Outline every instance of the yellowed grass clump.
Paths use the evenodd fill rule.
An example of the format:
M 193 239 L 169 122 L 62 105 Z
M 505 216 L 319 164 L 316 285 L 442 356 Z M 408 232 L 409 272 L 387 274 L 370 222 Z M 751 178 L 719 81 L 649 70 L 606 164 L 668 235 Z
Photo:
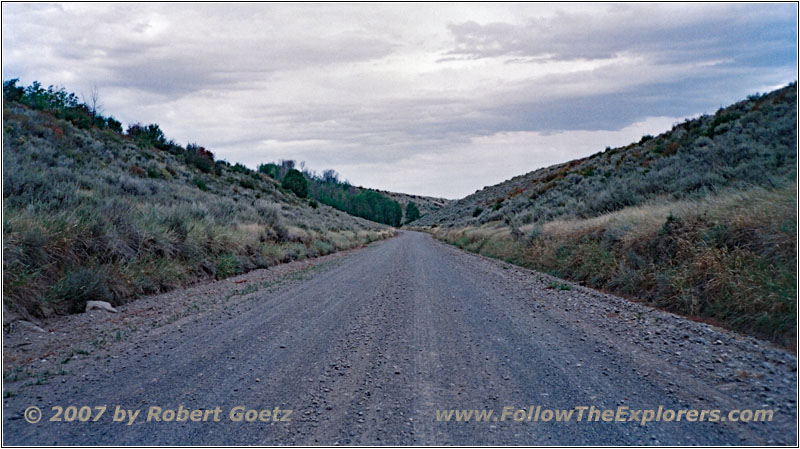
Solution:
M 499 224 L 460 228 L 427 228 L 438 238 L 468 250 L 546 272 L 593 287 L 647 301 L 659 307 L 786 343 L 795 338 L 797 305 L 796 274 L 797 188 L 793 185 L 775 190 L 754 189 L 709 196 L 699 200 L 671 202 L 656 202 L 586 219 L 553 220 L 544 224 L 529 224 L 514 232 L 509 226 Z

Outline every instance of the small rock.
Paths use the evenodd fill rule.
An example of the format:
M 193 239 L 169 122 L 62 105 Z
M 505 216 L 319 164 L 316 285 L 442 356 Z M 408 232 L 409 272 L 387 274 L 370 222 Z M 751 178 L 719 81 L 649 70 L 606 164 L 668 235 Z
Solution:
M 14 323 L 15 325 L 32 331 L 44 333 L 48 333 L 46 331 L 37 325 L 31 322 L 24 320 L 19 320 Z
M 88 301 L 86 304 L 85 313 L 95 309 L 104 310 L 113 313 L 119 313 L 114 307 L 112 307 L 110 303 L 103 301 Z

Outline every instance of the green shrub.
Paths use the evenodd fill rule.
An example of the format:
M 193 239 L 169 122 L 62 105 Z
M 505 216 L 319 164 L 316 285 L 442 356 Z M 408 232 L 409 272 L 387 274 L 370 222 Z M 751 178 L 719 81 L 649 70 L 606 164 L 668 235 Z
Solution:
M 251 189 L 255 189 L 256 186 L 254 181 L 252 179 L 248 178 L 243 178 L 239 180 L 239 184 L 244 188 Z
M 204 191 L 208 191 L 208 187 L 205 181 L 202 177 L 198 176 L 196 176 L 192 179 L 192 183 L 196 186 L 201 190 Z
M 71 109 L 67 109 L 59 113 L 58 116 L 72 123 L 76 126 L 82 129 L 88 129 L 92 127 L 95 122 L 89 114 L 88 111 L 76 108 Z
M 260 164 L 258 167 L 258 172 L 265 174 L 270 177 L 274 179 L 278 179 L 279 175 L 280 168 L 277 164 L 271 163 L 266 164 Z
M 216 270 L 216 275 L 217 279 L 221 279 L 229 277 L 233 275 L 239 274 L 242 272 L 240 260 L 232 253 L 228 253 L 221 256 L 217 259 Z
M 67 312 L 72 313 L 82 312 L 85 307 L 87 301 L 111 301 L 111 292 L 108 287 L 108 279 L 105 272 L 92 267 L 84 267 L 68 272 L 52 286 L 47 299 L 54 303 L 58 306 L 65 307 Z
M 296 195 L 301 198 L 305 198 L 308 194 L 308 184 L 305 178 L 301 172 L 295 169 L 290 169 L 282 181 L 282 187 L 293 192 Z
M 116 133 L 121 134 L 123 130 L 122 127 L 122 123 L 114 118 L 112 117 L 108 117 L 106 118 L 105 119 L 105 127 L 112 131 Z
M 161 146 L 167 143 L 166 137 L 163 132 L 157 124 L 142 125 L 138 123 L 129 125 L 126 134 L 132 138 L 140 146 L 144 148 Z
M 420 218 L 420 212 L 418 208 L 414 202 L 409 202 L 406 207 L 406 223 L 412 222 Z
M 236 173 L 244 174 L 248 174 L 252 171 L 251 170 L 245 166 L 239 163 L 235 163 L 231 168 L 232 171 Z
M 23 87 L 15 85 L 20 80 L 17 78 L 14 79 L 3 81 L 3 96 L 6 101 L 15 102 L 19 102 L 22 98 L 24 94 L 25 90 Z
M 314 247 L 319 255 L 326 255 L 331 253 L 335 251 L 335 249 L 333 245 L 327 242 L 319 240 L 314 242 Z
M 153 178 L 163 178 L 163 176 L 162 172 L 158 167 L 151 165 L 146 168 L 146 169 L 148 177 Z
M 215 169 L 214 154 L 204 148 L 195 144 L 188 144 L 185 153 L 186 162 L 197 168 L 204 173 L 210 173 Z

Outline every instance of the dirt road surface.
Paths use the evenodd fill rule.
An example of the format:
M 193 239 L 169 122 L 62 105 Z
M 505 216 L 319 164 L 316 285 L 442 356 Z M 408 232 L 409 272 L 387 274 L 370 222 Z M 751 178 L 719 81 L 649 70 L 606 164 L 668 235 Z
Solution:
M 224 302 L 234 295 L 206 287 L 189 289 L 160 299 L 194 297 L 209 309 L 152 327 L 141 326 L 99 349 L 74 350 L 61 374 L 12 382 L 6 367 L 2 438 L 5 445 L 81 445 L 410 444 L 483 445 L 630 444 L 641 445 L 796 444 L 796 357 L 769 344 L 500 262 L 462 252 L 421 233 L 405 231 L 397 237 L 333 259 L 284 283 L 259 284 L 237 291 L 239 300 Z M 570 422 L 502 419 L 503 407 L 528 411 L 532 405 L 548 409 L 598 408 L 721 410 L 723 418 L 732 409 L 772 409 L 774 417 L 769 423 L 714 422 L 648 422 L 576 422 L 576 411 Z M 217 423 L 210 414 L 208 422 L 147 422 L 149 408 L 220 410 Z M 98 421 L 80 422 L 52 422 L 53 406 L 108 406 Z M 291 421 L 234 422 L 229 413 L 236 405 L 255 410 L 293 410 L 277 414 Z M 437 409 L 493 410 L 487 422 L 437 421 Z M 35 331 L 18 330 L 4 338 L 6 353 L 35 339 L 48 338 Z M 142 410 L 132 424 L 112 421 L 116 407 Z M 136 310 L 135 301 L 115 315 L 95 311 L 94 320 L 120 319 Z M 31 425 L 24 412 L 32 405 L 42 410 L 42 420 Z M 47 323 L 45 327 L 78 326 L 66 318 Z M 247 275 L 228 284 L 247 285 Z

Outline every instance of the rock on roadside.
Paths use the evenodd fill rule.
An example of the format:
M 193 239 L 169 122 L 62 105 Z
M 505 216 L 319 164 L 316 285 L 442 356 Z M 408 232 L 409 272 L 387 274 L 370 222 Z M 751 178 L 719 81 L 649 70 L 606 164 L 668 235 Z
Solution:
M 119 313 L 114 307 L 112 307 L 110 303 L 103 301 L 87 301 L 86 306 L 85 313 L 95 309 L 104 310 L 114 313 Z
M 24 320 L 16 320 L 12 325 L 16 328 L 22 328 L 41 333 L 46 333 L 47 331 L 42 328 L 38 325 L 32 322 Z

